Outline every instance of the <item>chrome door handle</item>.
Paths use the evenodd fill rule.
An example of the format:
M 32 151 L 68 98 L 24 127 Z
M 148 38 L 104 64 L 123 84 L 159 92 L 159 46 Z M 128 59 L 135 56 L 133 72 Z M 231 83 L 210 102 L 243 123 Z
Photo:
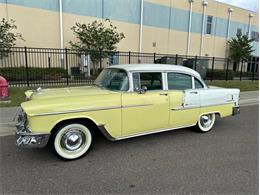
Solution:
M 168 93 L 160 93 L 160 95 L 168 96 Z
M 190 94 L 198 94 L 198 92 L 196 91 L 192 91 L 194 92 L 190 92 Z

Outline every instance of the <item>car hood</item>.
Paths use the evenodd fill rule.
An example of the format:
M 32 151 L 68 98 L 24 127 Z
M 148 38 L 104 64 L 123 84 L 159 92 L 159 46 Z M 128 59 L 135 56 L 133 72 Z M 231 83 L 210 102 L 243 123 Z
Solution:
M 26 91 L 26 96 L 28 100 L 20 105 L 27 114 L 32 116 L 44 113 L 58 112 L 62 112 L 66 111 L 88 109 L 99 108 L 115 106 L 120 106 L 120 102 L 121 93 L 107 90 L 94 86 L 86 86 L 82 87 L 75 87 L 61 88 L 43 89 L 39 89 L 35 91 Z
M 54 88 L 40 89 L 33 91 L 34 90 L 29 90 L 25 92 L 25 94 L 28 100 L 38 100 L 49 99 L 62 98 L 75 97 L 84 96 L 84 97 L 88 96 L 99 95 L 103 95 L 112 93 L 114 92 L 110 91 L 94 86 L 86 86 L 82 87 L 74 87 L 58 88 Z

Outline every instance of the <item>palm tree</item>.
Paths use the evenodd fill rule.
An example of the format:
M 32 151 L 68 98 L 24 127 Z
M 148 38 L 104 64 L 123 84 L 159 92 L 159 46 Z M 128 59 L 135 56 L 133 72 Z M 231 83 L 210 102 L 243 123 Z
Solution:
M 238 36 L 234 38 L 234 37 L 230 40 L 228 41 L 229 47 L 229 56 L 235 63 L 234 69 L 236 72 L 238 65 L 237 67 L 237 63 L 239 65 L 241 61 L 247 61 L 251 58 L 251 54 L 254 50 L 252 48 L 251 41 L 252 43 L 253 39 L 249 39 L 247 35 L 236 35 Z

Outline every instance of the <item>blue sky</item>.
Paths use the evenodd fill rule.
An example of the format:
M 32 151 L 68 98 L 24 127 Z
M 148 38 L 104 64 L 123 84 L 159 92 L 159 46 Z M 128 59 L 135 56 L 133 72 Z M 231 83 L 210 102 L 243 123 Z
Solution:
M 255 12 L 259 12 L 259 0 L 217 0 L 217 1 L 226 3 L 236 6 L 244 8 Z

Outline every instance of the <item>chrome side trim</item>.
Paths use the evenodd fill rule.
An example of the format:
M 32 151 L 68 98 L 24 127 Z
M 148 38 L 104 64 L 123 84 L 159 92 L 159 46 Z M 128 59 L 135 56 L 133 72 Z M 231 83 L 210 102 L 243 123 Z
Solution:
M 108 140 L 113 141 L 121 140 L 135 137 L 146 135 L 158 133 L 174 130 L 181 129 L 181 128 L 185 128 L 197 125 L 195 124 L 189 124 L 191 125 L 182 126 L 174 128 L 169 128 L 153 130 L 145 132 L 134 134 L 129 135 L 125 136 L 117 137 L 116 138 L 111 136 L 108 132 L 104 126 L 104 125 L 99 126 L 99 128 L 103 134 Z
M 30 115 L 33 116 L 43 116 L 50 115 L 65 114 L 70 113 L 85 112 L 98 111 L 105 110 L 118 109 L 122 107 L 120 106 L 114 106 L 112 107 L 101 107 L 97 108 L 83 109 L 73 110 L 61 111 L 55 112 L 51 112 L 36 114 Z
M 172 111 L 177 110 L 184 110 L 191 109 L 200 108 L 200 106 L 185 106 L 187 107 L 180 106 L 182 107 L 178 107 L 171 109 Z
M 180 107 L 170 109 L 173 111 L 183 110 L 190 109 L 200 108 L 214 106 L 225 105 L 235 103 L 234 101 L 230 102 L 232 101 L 224 103 L 218 104 L 212 104 L 200 106 L 193 106 L 183 107 L 182 106 Z
M 142 104 L 134 105 L 135 104 L 131 105 L 122 106 L 122 108 L 128 108 L 135 107 L 139 107 L 150 106 L 154 104 Z
M 86 109 L 70 110 L 65 111 L 51 112 L 42 113 L 38 114 L 33 114 L 29 116 L 44 116 L 49 115 L 66 114 L 70 113 L 87 112 L 96 111 L 107 110 L 116 109 L 125 108 L 136 107 L 149 106 L 154 104 L 141 104 L 139 105 L 132 105 L 120 106 L 106 107 L 92 108 Z

